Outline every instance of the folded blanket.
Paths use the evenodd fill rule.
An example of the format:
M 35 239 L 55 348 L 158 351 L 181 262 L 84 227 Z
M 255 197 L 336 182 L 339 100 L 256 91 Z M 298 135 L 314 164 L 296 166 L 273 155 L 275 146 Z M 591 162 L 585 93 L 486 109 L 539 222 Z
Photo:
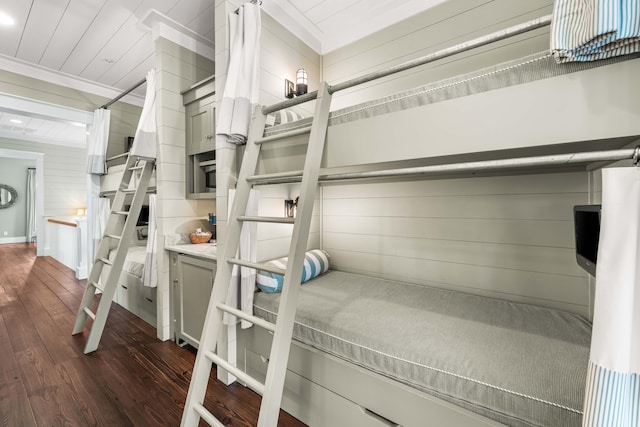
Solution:
M 554 4 L 553 17 L 551 25 L 551 51 L 558 63 L 577 61 L 591 61 L 629 54 L 640 51 L 640 0 L 556 0 Z

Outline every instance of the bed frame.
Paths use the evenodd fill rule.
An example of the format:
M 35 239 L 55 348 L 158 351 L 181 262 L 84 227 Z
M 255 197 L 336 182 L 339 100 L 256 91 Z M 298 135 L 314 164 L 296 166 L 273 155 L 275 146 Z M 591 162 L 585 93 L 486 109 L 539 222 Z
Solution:
M 637 56 L 574 72 L 421 106 L 402 111 L 331 125 L 328 130 L 320 181 L 352 179 L 391 179 L 395 177 L 452 174 L 482 170 L 498 170 L 503 174 L 522 167 L 540 167 L 637 158 L 640 150 L 627 147 L 640 136 L 640 85 L 629 85 L 640 73 L 640 60 Z M 291 347 L 282 408 L 307 424 L 315 426 L 497 426 L 501 424 L 295 341 Z M 382 72 L 375 73 L 331 87 L 333 92 L 417 66 L 546 25 L 551 21 L 549 16 L 457 46 Z M 260 328 L 238 329 L 238 365 L 258 379 L 264 379 L 272 335 Z M 265 156 L 278 162 L 260 164 L 257 173 L 265 174 L 289 168 L 294 170 L 303 163 L 304 150 L 282 150 L 285 143 L 275 143 L 262 150 L 274 150 Z M 313 99 L 314 92 L 293 100 L 263 108 L 265 114 Z M 417 134 L 424 137 L 426 143 L 407 147 L 397 144 L 389 151 L 389 140 L 415 140 Z M 526 99 L 526 111 L 513 106 L 513 99 Z M 448 144 L 429 144 L 428 140 L 446 140 Z

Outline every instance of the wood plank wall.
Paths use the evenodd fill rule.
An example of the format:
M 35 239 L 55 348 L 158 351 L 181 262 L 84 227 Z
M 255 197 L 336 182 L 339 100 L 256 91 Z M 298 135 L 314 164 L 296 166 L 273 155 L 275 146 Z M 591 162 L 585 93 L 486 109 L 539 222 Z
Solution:
M 158 253 L 158 287 L 157 300 L 158 338 L 165 340 L 170 339 L 171 333 L 170 310 L 169 260 L 164 248 L 164 235 L 187 234 L 201 226 L 208 212 L 215 212 L 215 200 L 186 200 L 185 195 L 185 111 L 180 92 L 213 75 L 215 71 L 214 62 L 172 42 L 159 37 L 156 41 L 155 64 L 158 82 L 156 103 L 158 122 L 158 154 L 156 166 L 157 197 Z
M 561 173 L 359 184 L 355 183 L 322 186 L 322 246 L 330 253 L 332 268 L 562 309 L 590 317 L 590 289 L 588 275 L 577 267 L 574 254 L 572 206 L 589 202 L 589 180 L 586 172 Z M 470 1 L 454 0 L 441 5 L 323 57 L 323 78 L 333 83 L 396 64 L 551 12 L 551 0 L 523 2 L 474 0 Z M 548 29 L 543 29 L 337 94 L 333 104 L 333 109 L 375 98 L 543 50 L 548 48 Z
M 368 184 L 327 185 L 323 187 L 323 246 L 331 255 L 332 268 L 381 277 L 563 309 L 584 315 L 588 314 L 589 298 L 587 274 L 577 267 L 574 254 L 572 206 L 589 202 L 586 172 L 565 173 Z

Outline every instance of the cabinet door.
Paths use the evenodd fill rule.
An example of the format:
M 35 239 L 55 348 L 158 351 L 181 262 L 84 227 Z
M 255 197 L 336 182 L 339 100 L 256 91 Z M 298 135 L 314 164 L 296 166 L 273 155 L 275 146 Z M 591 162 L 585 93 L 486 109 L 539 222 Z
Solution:
M 186 107 L 186 154 L 189 155 L 215 150 L 214 121 L 214 108 L 211 99 L 193 102 Z
M 178 276 L 176 301 L 177 305 L 176 328 L 176 339 L 179 345 L 181 340 L 198 348 L 211 293 L 216 270 L 216 263 L 181 255 L 178 257 L 177 268 Z

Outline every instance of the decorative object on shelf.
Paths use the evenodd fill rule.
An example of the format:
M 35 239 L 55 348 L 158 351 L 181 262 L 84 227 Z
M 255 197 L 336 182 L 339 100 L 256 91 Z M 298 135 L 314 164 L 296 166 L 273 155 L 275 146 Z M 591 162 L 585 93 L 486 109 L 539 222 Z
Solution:
M 295 96 L 300 96 L 306 94 L 308 91 L 308 73 L 302 68 L 297 70 L 296 75 L 296 81 L 295 85 L 291 80 L 285 79 L 285 97 L 289 99 L 293 98 Z
M 10 207 L 15 204 L 18 198 L 18 194 L 14 187 L 4 184 L 0 184 L 0 209 Z
M 201 229 L 198 229 L 194 232 L 190 233 L 190 239 L 192 244 L 207 243 L 212 237 L 212 233 L 208 231 L 202 231 Z
M 216 217 L 215 213 L 209 213 L 208 216 L 208 220 L 210 225 L 216 225 Z

